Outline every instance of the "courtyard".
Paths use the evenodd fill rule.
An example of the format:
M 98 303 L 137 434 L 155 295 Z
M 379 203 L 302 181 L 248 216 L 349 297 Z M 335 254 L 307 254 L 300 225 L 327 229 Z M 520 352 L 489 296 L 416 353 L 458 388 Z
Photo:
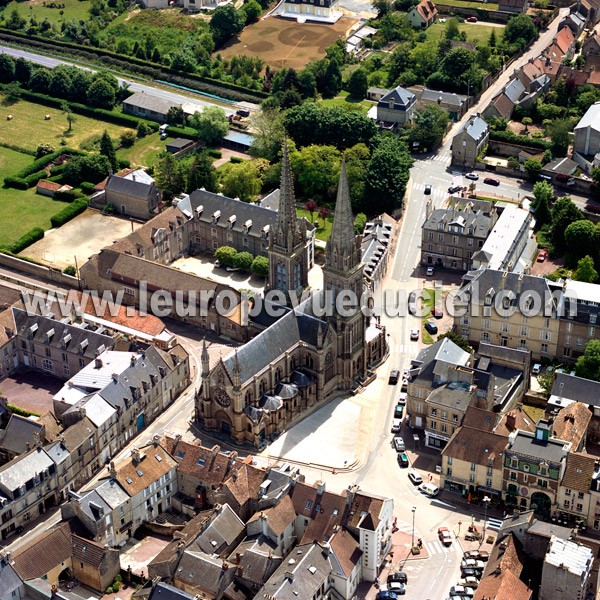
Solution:
M 79 267 L 101 249 L 124 237 L 142 225 L 139 223 L 111 215 L 106 215 L 92 209 L 88 209 L 58 229 L 51 229 L 45 232 L 45 237 L 24 250 L 22 254 L 28 257 L 36 259 L 61 270 L 70 265 L 75 266 L 75 256 Z
M 357 23 L 356 19 L 345 17 L 340 18 L 335 24 L 320 24 L 309 22 L 302 23 L 277 17 L 269 17 L 245 28 L 239 35 L 235 41 L 228 44 L 220 52 L 223 58 L 230 59 L 234 56 L 245 54 L 250 54 L 261 59 L 273 68 L 289 67 L 300 70 L 310 61 L 322 58 L 325 54 L 325 49 L 334 43 L 338 39 L 345 39 L 349 30 Z
M 0 382 L 1 394 L 7 398 L 8 403 L 26 411 L 41 416 L 53 409 L 53 396 L 63 387 L 63 381 L 49 374 L 22 368 Z

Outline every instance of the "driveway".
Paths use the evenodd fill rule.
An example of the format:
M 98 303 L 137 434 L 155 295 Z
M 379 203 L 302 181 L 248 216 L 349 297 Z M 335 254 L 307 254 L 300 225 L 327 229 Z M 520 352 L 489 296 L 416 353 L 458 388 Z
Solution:
M 22 254 L 29 257 L 34 258 L 51 266 L 63 269 L 70 265 L 75 265 L 75 257 L 79 267 L 101 249 L 122 238 L 141 226 L 139 223 L 111 215 L 104 215 L 94 209 L 89 209 L 59 228 L 46 231 L 45 237 L 26 249 Z

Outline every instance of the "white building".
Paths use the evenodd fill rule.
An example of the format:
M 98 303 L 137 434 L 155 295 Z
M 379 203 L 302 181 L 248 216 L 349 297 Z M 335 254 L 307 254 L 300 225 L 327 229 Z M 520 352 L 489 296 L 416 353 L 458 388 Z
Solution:
M 592 549 L 568 540 L 564 540 L 553 535 L 551 539 L 544 559 L 539 597 L 540 600 L 581 600 L 585 599 L 589 588 L 593 559 Z

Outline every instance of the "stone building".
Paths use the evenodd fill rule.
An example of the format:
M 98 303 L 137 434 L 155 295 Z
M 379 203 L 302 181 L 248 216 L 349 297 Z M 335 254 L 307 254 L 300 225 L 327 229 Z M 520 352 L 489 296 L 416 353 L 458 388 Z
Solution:
M 334 299 L 341 290 L 354 292 L 359 299 L 364 290 L 361 238 L 355 236 L 345 164 L 342 166 L 331 236 L 327 244 L 324 269 L 324 291 L 310 293 L 305 300 L 293 309 L 277 305 L 281 316 L 242 347 L 223 358 L 210 370 L 206 347 L 202 353 L 202 387 L 196 398 L 196 419 L 206 428 L 223 432 L 238 442 L 247 441 L 259 447 L 308 409 L 324 400 L 337 389 L 350 389 L 366 379 L 370 368 L 379 362 L 385 354 L 385 330 L 377 324 L 369 326 L 367 318 L 359 308 L 348 311 L 351 316 L 343 316 L 335 311 Z M 271 269 L 267 288 L 279 290 L 288 299 L 290 293 L 306 291 L 308 265 L 305 239 L 307 230 L 295 217 L 292 178 L 286 149 L 284 154 L 279 211 L 270 241 L 269 254 Z M 313 309 L 322 305 L 329 317 L 316 317 Z

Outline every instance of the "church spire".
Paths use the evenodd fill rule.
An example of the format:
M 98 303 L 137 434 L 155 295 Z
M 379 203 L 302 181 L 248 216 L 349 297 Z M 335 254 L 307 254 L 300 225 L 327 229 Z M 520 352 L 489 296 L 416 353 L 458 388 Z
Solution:
M 346 170 L 345 159 L 342 157 L 341 169 L 331 234 L 327 244 L 326 251 L 327 263 L 330 267 L 346 271 L 354 268 L 361 262 L 360 245 L 354 231 L 354 220 L 352 212 L 351 202 Z
M 233 374 L 233 387 L 237 390 L 241 389 L 241 372 L 238 357 L 237 348 L 234 355 Z
M 210 371 L 209 368 L 209 355 L 207 350 L 206 341 L 205 337 L 202 344 L 201 359 L 201 373 L 203 377 L 208 376 Z
M 295 197 L 293 185 L 293 178 L 290 166 L 288 144 L 284 141 L 283 151 L 279 207 L 272 239 L 274 245 L 284 250 L 291 251 L 301 240 L 300 233 L 295 210 Z

